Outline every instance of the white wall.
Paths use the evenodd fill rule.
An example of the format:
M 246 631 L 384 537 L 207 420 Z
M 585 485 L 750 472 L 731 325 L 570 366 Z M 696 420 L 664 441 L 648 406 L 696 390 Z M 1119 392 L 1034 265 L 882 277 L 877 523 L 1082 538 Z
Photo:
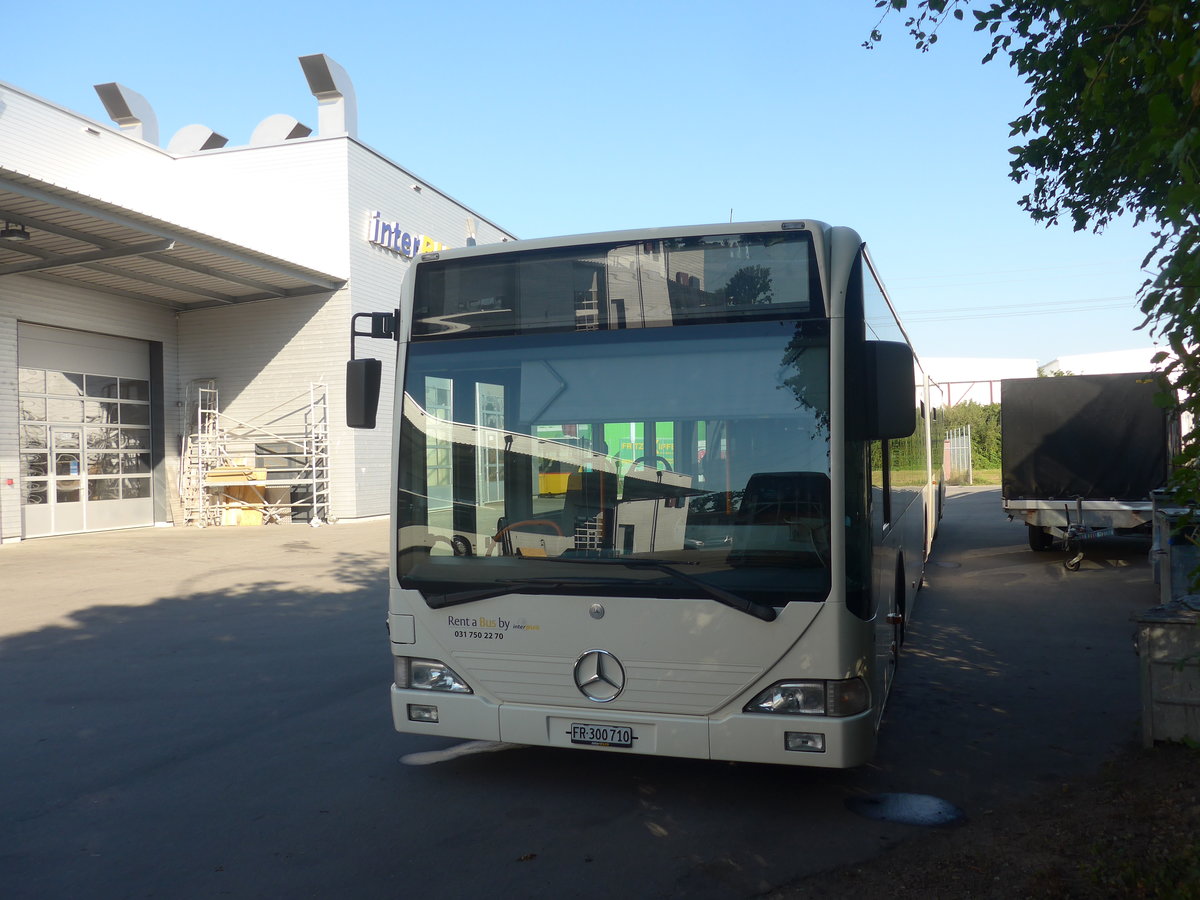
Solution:
M 306 138 L 276 146 L 227 148 L 176 158 L 164 150 L 128 136 L 109 124 L 99 123 L 0 82 L 0 166 L 76 192 L 192 230 L 338 276 L 344 276 L 348 269 L 345 244 L 321 240 L 327 222 L 342 219 L 346 201 L 345 139 Z
M 278 433 L 299 434 L 312 384 L 326 385 L 330 421 L 341 416 L 345 361 L 348 357 L 349 286 L 333 292 L 189 311 L 180 314 L 180 380 L 186 405 L 189 384 L 198 379 L 215 379 L 220 411 L 232 419 Z M 189 184 L 190 204 L 199 209 L 203 227 L 221 236 L 344 278 L 349 274 L 346 220 L 348 139 L 304 139 L 268 147 L 241 148 L 179 159 L 179 178 Z M 334 434 L 330 436 L 331 517 L 353 516 L 353 499 L 332 485 L 337 473 L 349 463 Z M 196 430 L 190 422 L 184 424 L 185 433 Z
M 0 476 L 0 542 L 19 539 L 21 535 L 20 478 L 18 432 L 15 426 L 18 420 L 17 358 L 17 318 L 7 313 L 0 299 L 0 426 Z
M 478 244 L 499 242 L 513 236 L 365 146 L 354 142 L 350 156 L 349 203 L 346 211 L 351 265 L 351 298 L 345 321 L 344 339 L 347 350 L 351 312 L 391 311 L 398 306 L 402 282 L 411 264 L 407 257 L 367 241 L 369 218 L 377 211 L 385 222 L 398 222 L 412 234 L 424 234 L 449 247 L 466 247 L 468 218 L 474 221 Z M 355 509 L 345 515 L 382 515 L 388 511 L 391 476 L 390 460 L 396 351 L 396 343 L 359 338 L 358 355 L 379 357 L 383 362 L 383 382 L 377 428 L 373 431 L 353 430 L 344 426 L 344 377 L 335 396 L 337 410 L 331 436 L 337 446 L 347 451 L 347 463 L 334 468 L 334 494 L 355 498 Z M 414 182 L 422 188 L 419 192 L 412 189 Z
M 329 395 L 327 410 L 331 420 L 340 415 L 341 403 L 336 393 L 342 381 L 348 343 L 345 337 L 348 301 L 344 291 L 334 295 L 318 295 L 267 301 L 181 313 L 179 317 L 181 398 L 191 398 L 186 386 L 191 380 L 213 378 L 217 385 L 219 409 L 227 418 L 222 421 L 227 428 L 239 422 L 286 437 L 302 437 L 312 384 L 326 384 Z M 333 490 L 330 497 L 332 517 L 346 517 L 353 500 Z M 331 439 L 329 464 L 333 478 L 347 463 L 344 455 Z M 186 432 L 194 432 L 195 426 L 185 422 Z
M 185 217 L 190 228 L 342 278 L 349 275 L 349 264 L 344 222 L 347 203 L 347 154 L 351 143 L 345 138 L 306 138 L 270 146 L 221 149 L 176 160 L 174 217 Z
M 172 181 L 172 158 L 164 151 L 114 130 L 112 126 L 98 123 L 0 82 L 0 163 L 3 167 L 89 196 L 148 214 L 170 219 L 162 213 L 171 207 L 176 188 Z

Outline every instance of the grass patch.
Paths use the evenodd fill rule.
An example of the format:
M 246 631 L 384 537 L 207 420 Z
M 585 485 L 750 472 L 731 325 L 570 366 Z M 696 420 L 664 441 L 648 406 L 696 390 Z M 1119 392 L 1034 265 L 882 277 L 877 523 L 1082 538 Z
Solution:
M 1000 469 L 976 469 L 972 473 L 973 477 L 970 483 L 974 485 L 1000 485 L 1002 481 Z M 965 474 L 948 476 L 945 482 L 950 485 L 966 485 L 968 482 Z

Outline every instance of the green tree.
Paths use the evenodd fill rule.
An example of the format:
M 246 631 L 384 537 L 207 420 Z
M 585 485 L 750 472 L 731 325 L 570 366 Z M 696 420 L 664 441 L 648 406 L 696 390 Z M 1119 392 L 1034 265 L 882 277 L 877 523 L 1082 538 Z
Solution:
M 1156 242 L 1142 265 L 1150 274 L 1138 294 L 1147 329 L 1167 339 L 1172 353 L 1158 356 L 1194 422 L 1200 422 L 1200 82 L 1200 4 L 1194 0 L 995 0 L 989 3 L 958 0 L 876 0 L 883 14 L 864 46 L 882 40 L 881 26 L 892 13 L 908 14 L 904 24 L 919 50 L 927 51 L 937 42 L 939 28 L 947 21 L 974 18 L 974 29 L 990 36 L 990 48 L 982 62 L 1004 55 L 1031 88 L 1026 112 L 1010 124 L 1019 143 L 1012 147 L 1011 178 L 1029 188 L 1019 203 L 1033 219 L 1051 226 L 1065 219 L 1076 230 L 1101 230 L 1119 216 L 1128 215 L 1151 228 Z M 1193 427 L 1176 478 L 1181 497 L 1200 504 L 1200 474 L 1195 464 L 1200 453 L 1200 433 Z
M 769 267 L 759 266 L 747 266 L 738 269 L 731 277 L 723 289 L 727 304 L 741 306 L 772 302 L 772 275 Z

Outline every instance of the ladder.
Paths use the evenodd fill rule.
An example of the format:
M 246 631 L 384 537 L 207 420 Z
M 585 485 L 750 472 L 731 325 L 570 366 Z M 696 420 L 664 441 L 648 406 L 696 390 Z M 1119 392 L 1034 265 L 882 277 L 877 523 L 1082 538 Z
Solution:
M 306 417 L 306 455 L 309 462 L 311 481 L 312 510 L 310 524 L 326 524 L 329 520 L 329 462 L 328 455 L 329 433 L 327 387 L 322 383 L 311 383 L 309 393 L 309 407 Z
M 184 436 L 184 444 L 180 459 L 179 498 L 185 524 L 201 527 L 220 523 L 220 510 L 209 505 L 205 486 L 208 472 L 221 463 L 221 441 L 218 414 L 218 396 L 215 379 L 202 379 L 189 383 L 187 391 L 187 415 L 196 428 Z

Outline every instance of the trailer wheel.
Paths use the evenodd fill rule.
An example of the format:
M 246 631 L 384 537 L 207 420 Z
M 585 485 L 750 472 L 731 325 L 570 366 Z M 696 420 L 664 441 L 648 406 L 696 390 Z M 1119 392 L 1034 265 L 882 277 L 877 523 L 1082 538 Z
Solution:
M 1043 552 L 1051 549 L 1054 542 L 1052 535 L 1045 530 L 1037 526 L 1027 525 L 1028 533 L 1028 541 L 1030 549 L 1036 552 Z

